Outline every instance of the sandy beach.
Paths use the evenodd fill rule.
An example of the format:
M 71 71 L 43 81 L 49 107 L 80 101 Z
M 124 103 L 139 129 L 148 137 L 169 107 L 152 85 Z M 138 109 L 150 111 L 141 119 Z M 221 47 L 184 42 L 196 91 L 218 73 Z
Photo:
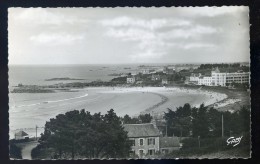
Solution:
M 139 115 L 141 113 L 154 113 L 161 114 L 168 109 L 176 110 L 176 107 L 182 106 L 186 103 L 189 103 L 193 106 L 199 107 L 198 106 L 203 103 L 207 106 L 227 99 L 227 95 L 223 93 L 214 92 L 197 89 L 189 89 L 173 87 L 174 88 L 158 87 L 135 87 L 131 88 L 111 87 L 92 87 L 90 88 L 78 89 L 73 92 L 42 93 L 33 94 L 27 93 L 16 94 L 14 93 L 9 93 L 10 101 L 9 105 L 10 107 L 9 114 L 10 112 L 10 138 L 13 138 L 13 133 L 19 129 L 25 129 L 31 136 L 35 136 L 35 126 L 44 127 L 45 123 L 51 118 L 53 118 L 57 115 L 72 110 L 77 110 L 84 109 L 93 113 L 101 112 L 102 114 L 106 113 L 109 109 L 114 109 L 118 116 L 123 116 L 126 114 L 133 116 Z M 235 102 L 231 101 L 225 101 L 227 102 L 217 104 L 220 106 L 226 105 Z M 39 128 L 38 131 L 43 133 L 43 128 Z

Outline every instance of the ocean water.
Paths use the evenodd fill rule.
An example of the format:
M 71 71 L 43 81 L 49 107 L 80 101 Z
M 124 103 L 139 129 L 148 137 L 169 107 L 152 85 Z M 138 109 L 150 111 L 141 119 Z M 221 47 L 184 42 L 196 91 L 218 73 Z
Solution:
M 54 84 L 62 81 L 45 81 L 46 79 L 67 77 L 77 79 L 85 79 L 83 80 L 79 80 L 81 82 L 88 82 L 98 80 L 108 81 L 115 77 L 109 75 L 109 74 L 118 73 L 126 73 L 131 72 L 135 73 L 138 69 L 138 65 L 60 65 L 52 66 L 42 65 L 38 66 L 20 65 L 10 65 L 9 68 L 9 88 L 16 86 L 20 83 L 30 85 L 43 85 Z M 71 81 L 67 80 L 61 82 L 74 82 L 78 80 L 75 80 Z

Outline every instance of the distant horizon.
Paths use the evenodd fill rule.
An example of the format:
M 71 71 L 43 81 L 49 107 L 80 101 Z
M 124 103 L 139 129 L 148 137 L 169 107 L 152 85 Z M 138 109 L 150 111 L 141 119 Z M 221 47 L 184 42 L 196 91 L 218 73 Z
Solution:
M 98 63 L 90 64 L 92 63 L 80 64 L 8 64 L 8 66 L 55 66 L 72 65 L 70 66 L 75 65 L 154 65 L 152 64 L 157 65 L 183 65 L 188 64 L 192 65 L 209 64 L 226 64 L 245 63 L 250 64 L 250 62 L 243 61 L 241 62 L 213 62 L 215 63 L 207 62 L 199 63 L 195 62 L 179 63 Z

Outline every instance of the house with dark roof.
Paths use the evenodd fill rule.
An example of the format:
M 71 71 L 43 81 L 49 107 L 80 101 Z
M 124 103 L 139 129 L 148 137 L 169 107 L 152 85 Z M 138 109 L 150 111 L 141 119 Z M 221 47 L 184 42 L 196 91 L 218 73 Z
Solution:
M 26 132 L 22 131 L 18 131 L 20 132 L 16 132 L 15 135 L 15 140 L 18 140 L 29 139 L 29 136 Z
M 123 124 L 124 130 L 128 132 L 128 137 L 131 143 L 131 149 L 130 156 L 132 156 L 132 157 L 137 155 L 140 158 L 142 158 L 155 155 L 155 153 L 160 151 L 159 146 L 159 142 L 160 132 L 154 123 L 147 123 L 143 124 Z
M 151 77 L 152 82 L 153 81 L 157 81 L 161 79 L 160 76 L 161 75 L 157 75 L 153 74 Z
M 174 150 L 179 150 L 180 148 L 180 141 L 179 137 L 174 137 L 174 136 L 172 137 L 161 137 L 159 138 L 160 152 L 163 154 L 167 154 L 173 151 Z

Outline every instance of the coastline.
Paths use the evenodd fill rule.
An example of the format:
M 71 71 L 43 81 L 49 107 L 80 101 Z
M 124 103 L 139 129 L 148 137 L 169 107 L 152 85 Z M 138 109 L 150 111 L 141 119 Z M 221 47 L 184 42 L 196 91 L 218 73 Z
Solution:
M 149 113 L 157 114 L 161 115 L 169 108 L 176 111 L 176 107 L 182 106 L 185 103 L 189 103 L 193 106 L 197 107 L 202 103 L 209 107 L 217 103 L 221 104 L 221 102 L 224 106 L 219 105 L 218 111 L 224 109 L 228 106 L 232 106 L 238 103 L 230 101 L 226 102 L 224 101 L 234 97 L 233 91 L 229 93 L 227 89 L 220 91 L 217 89 L 214 90 L 206 88 L 196 87 L 183 87 L 175 86 L 173 87 L 87 87 L 79 89 L 71 89 L 72 92 L 42 93 L 41 96 L 45 96 L 44 100 L 41 97 L 37 100 L 31 102 L 37 105 L 31 106 L 28 104 L 19 108 L 11 107 L 9 111 L 11 120 L 10 125 L 11 130 L 31 128 L 32 134 L 35 134 L 35 125 L 31 126 L 32 122 L 40 126 L 44 126 L 45 122 L 59 114 L 72 110 L 76 110 L 85 109 L 91 112 L 105 112 L 112 108 L 121 116 L 126 114 L 136 116 L 140 114 Z M 12 96 L 16 95 L 17 96 L 23 97 L 23 94 L 12 93 Z M 25 93 L 27 96 L 34 97 L 35 94 Z M 24 124 L 22 125 L 16 123 L 19 119 Z M 49 102 L 47 103 L 39 103 L 39 101 L 44 102 Z M 17 120 L 16 122 L 12 122 L 12 120 Z M 18 125 L 15 125 L 11 123 L 15 123 Z M 64 98 L 58 96 L 60 95 Z M 29 98 L 25 101 L 27 102 Z M 38 104 L 34 102 L 38 102 Z

